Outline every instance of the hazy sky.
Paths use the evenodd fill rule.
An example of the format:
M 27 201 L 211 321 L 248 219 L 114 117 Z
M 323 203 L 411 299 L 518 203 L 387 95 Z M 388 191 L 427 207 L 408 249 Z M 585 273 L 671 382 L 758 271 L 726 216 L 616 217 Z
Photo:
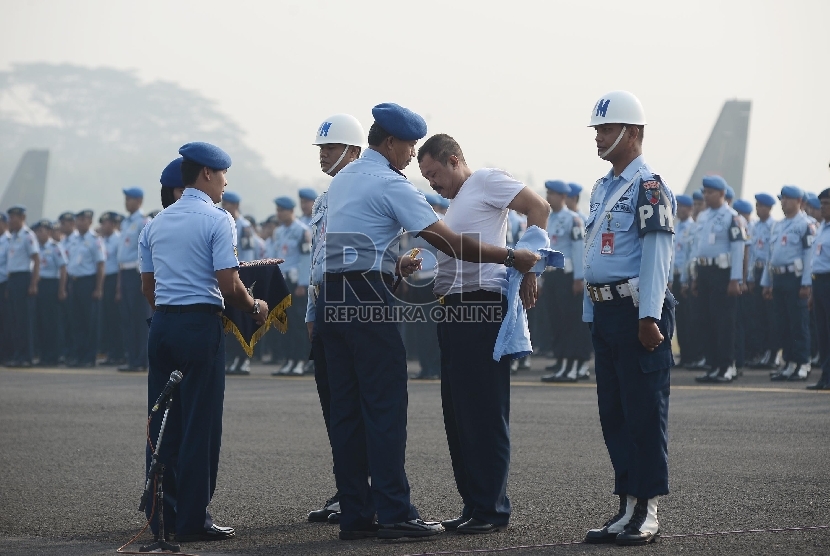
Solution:
M 4 31 L 0 35 L 0 70 L 19 62 L 47 62 L 134 69 L 143 80 L 172 80 L 209 98 L 245 129 L 249 145 L 261 154 L 273 172 L 310 180 L 321 177 L 315 148 L 310 145 L 319 124 L 332 113 L 349 112 L 369 128 L 373 104 L 395 101 L 424 115 L 431 133 L 446 132 L 458 139 L 471 166 L 498 165 L 540 189 L 544 180 L 558 178 L 590 185 L 609 168 L 596 156 L 592 130 L 585 127 L 595 101 L 608 90 L 629 89 L 641 99 L 649 122 L 644 149 L 648 161 L 676 191 L 683 191 L 724 101 L 735 97 L 753 101 L 745 179 L 745 196 L 758 191 L 777 192 L 783 183 L 793 183 L 817 192 L 830 186 L 830 63 L 829 0 L 758 1 L 716 0 L 669 2 L 664 0 L 564 2 L 551 1 L 421 0 L 417 2 L 313 0 L 285 0 L 268 2 L 71 0 L 38 1 L 0 0 Z M 414 163 L 406 171 L 416 185 L 425 186 Z

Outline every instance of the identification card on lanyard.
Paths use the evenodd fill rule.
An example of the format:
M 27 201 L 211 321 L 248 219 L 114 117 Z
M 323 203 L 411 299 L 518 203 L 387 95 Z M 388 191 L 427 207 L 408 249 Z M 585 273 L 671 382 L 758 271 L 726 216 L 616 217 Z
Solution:
M 612 217 L 610 211 L 607 215 L 607 231 L 601 234 L 601 248 L 600 253 L 603 255 L 611 255 L 614 253 L 615 239 L 615 233 L 610 230 L 610 224 Z

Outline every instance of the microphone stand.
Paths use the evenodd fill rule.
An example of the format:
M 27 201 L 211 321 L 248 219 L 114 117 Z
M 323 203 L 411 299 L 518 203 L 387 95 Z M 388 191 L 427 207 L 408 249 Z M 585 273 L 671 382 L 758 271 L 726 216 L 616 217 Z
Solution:
M 148 472 L 144 490 L 139 507 L 139 511 L 144 511 L 152 495 L 151 491 L 152 481 L 156 479 L 156 495 L 155 510 L 158 516 L 158 533 L 155 538 L 155 542 L 149 545 L 140 547 L 139 552 L 153 552 L 157 550 L 165 550 L 175 552 L 180 552 L 180 546 L 166 542 L 165 535 L 163 511 L 163 478 L 165 467 L 157 458 L 161 447 L 168 416 L 173 400 L 172 391 L 166 404 L 156 446 L 152 456 L 150 468 Z

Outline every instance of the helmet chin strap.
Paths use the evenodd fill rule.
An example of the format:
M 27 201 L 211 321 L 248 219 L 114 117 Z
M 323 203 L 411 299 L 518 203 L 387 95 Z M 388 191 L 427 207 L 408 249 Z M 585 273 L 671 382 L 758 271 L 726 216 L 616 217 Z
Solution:
M 342 153 L 336 162 L 330 166 L 326 173 L 331 176 L 337 175 L 336 174 L 331 171 L 338 166 L 342 161 L 345 157 L 349 149 L 350 145 L 346 145 Z
M 615 141 L 610 148 L 608 148 L 605 152 L 600 155 L 600 158 L 604 159 L 614 150 L 621 140 L 627 129 L 627 126 L 624 125 L 620 133 Z

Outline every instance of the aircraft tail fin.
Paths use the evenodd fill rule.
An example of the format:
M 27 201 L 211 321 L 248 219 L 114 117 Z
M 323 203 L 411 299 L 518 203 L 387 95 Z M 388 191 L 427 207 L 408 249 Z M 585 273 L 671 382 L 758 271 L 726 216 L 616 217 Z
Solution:
M 46 182 L 49 154 L 49 150 L 28 150 L 22 157 L 0 200 L 0 210 L 5 211 L 10 207 L 19 204 L 27 207 L 27 221 L 31 223 L 43 218 L 46 188 Z

